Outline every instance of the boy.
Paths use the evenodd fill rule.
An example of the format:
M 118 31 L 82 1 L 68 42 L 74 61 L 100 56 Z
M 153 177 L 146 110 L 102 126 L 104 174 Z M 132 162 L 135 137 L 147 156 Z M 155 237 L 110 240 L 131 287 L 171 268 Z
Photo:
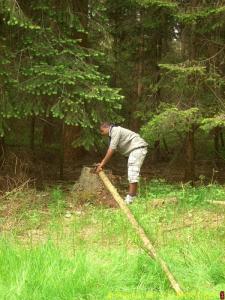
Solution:
M 128 173 L 129 187 L 128 194 L 124 200 L 126 204 L 132 203 L 136 196 L 137 192 L 140 170 L 144 160 L 147 153 L 147 149 L 148 145 L 140 136 L 140 135 L 128 129 L 118 126 L 113 125 L 107 122 L 103 122 L 100 127 L 100 131 L 102 135 L 109 135 L 110 139 L 109 147 L 105 156 L 102 160 L 97 166 L 96 172 L 100 172 L 110 159 L 117 149 L 122 155 L 128 157 Z

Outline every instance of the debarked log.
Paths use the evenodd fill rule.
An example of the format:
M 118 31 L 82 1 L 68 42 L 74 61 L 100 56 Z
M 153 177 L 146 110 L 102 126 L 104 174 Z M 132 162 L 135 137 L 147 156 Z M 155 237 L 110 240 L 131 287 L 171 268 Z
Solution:
M 157 261 L 166 275 L 172 287 L 178 295 L 184 294 L 178 283 L 166 264 L 163 259 L 160 258 L 155 249 L 152 243 L 147 236 L 143 229 L 139 224 L 133 215 L 131 211 L 125 203 L 117 191 L 103 171 L 102 170 L 99 174 L 99 175 L 103 182 L 114 198 L 119 205 L 123 212 L 124 212 L 133 228 L 136 232 L 142 241 L 143 243 L 144 248 L 151 257 Z

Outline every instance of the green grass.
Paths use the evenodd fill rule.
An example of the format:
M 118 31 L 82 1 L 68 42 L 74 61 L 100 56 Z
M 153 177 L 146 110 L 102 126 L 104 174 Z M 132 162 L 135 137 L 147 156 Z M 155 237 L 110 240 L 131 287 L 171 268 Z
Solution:
M 1 241 L 0 271 L 1 273 L 0 285 L 1 299 L 105 299 L 110 293 L 118 291 L 130 291 L 142 292 L 154 285 L 156 289 L 164 289 L 168 284 L 164 281 L 157 280 L 162 275 L 160 269 L 142 253 L 128 253 L 127 249 L 117 249 L 113 251 L 109 251 L 105 249 L 94 250 L 80 249 L 76 251 L 73 256 L 68 256 L 66 251 L 61 247 L 57 247 L 49 241 L 43 246 L 27 250 L 14 245 Z M 158 281 L 159 286 L 155 285 L 155 281 Z
M 148 299 L 171 300 L 175 299 L 192 300 L 214 300 L 219 299 L 219 292 L 225 289 L 225 248 L 225 222 L 224 218 L 225 208 L 211 205 L 204 200 L 225 200 L 225 190 L 223 186 L 215 185 L 203 186 L 196 188 L 180 185 L 170 185 L 160 180 L 141 185 L 140 198 L 130 207 L 137 219 L 153 242 L 160 255 L 167 263 L 172 272 L 184 291 L 184 295 L 176 296 L 167 279 L 157 263 L 150 258 L 142 249 L 140 241 L 132 229 L 120 210 L 91 205 L 79 207 L 73 209 L 71 218 L 64 218 L 67 207 L 67 196 L 59 187 L 51 190 L 47 199 L 41 204 L 37 198 L 29 208 L 26 201 L 22 210 L 17 210 L 13 218 L 21 220 L 21 214 L 24 227 L 18 230 L 18 225 L 9 232 L 5 232 L 0 241 L 0 299 L 13 300 L 21 299 L 26 300 L 46 299 L 50 300 L 99 299 Z M 178 200 L 178 204 L 171 204 L 156 208 L 151 207 L 151 199 L 175 196 Z

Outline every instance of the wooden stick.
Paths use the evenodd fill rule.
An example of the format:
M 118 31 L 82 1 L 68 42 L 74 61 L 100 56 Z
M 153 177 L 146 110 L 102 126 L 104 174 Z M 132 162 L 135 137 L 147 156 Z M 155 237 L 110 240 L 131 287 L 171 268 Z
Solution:
M 144 247 L 149 255 L 158 262 L 165 273 L 172 287 L 178 295 L 183 294 L 183 292 L 179 285 L 176 281 L 173 275 L 166 264 L 158 255 L 154 247 L 148 238 L 143 229 L 138 223 L 132 213 L 119 194 L 108 178 L 102 170 L 99 174 L 99 175 L 105 185 L 119 205 L 120 207 L 126 215 L 134 230 L 136 231 L 143 243 Z
M 10 196 L 15 193 L 21 191 L 24 187 L 25 185 L 29 183 L 30 179 L 29 179 L 23 183 L 18 187 L 17 187 L 10 191 L 5 193 L 4 195 L 0 197 L 0 200 L 2 200 L 8 197 L 9 196 Z
M 225 201 L 219 201 L 211 200 L 207 200 L 208 203 L 214 204 L 218 205 L 216 204 L 221 205 L 225 205 Z

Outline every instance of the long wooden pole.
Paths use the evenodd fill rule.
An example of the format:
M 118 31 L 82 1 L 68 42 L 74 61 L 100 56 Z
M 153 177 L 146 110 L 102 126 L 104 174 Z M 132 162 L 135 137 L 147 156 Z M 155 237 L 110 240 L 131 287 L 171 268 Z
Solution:
M 103 171 L 102 170 L 99 174 L 100 177 L 103 182 L 112 195 L 119 205 L 122 210 L 126 215 L 130 223 L 141 239 L 144 245 L 144 247 L 149 255 L 158 262 L 165 273 L 173 288 L 178 295 L 183 294 L 183 292 L 173 275 L 164 261 L 158 255 L 154 247 L 148 238 L 143 229 L 136 220 L 132 213 L 113 185 Z

